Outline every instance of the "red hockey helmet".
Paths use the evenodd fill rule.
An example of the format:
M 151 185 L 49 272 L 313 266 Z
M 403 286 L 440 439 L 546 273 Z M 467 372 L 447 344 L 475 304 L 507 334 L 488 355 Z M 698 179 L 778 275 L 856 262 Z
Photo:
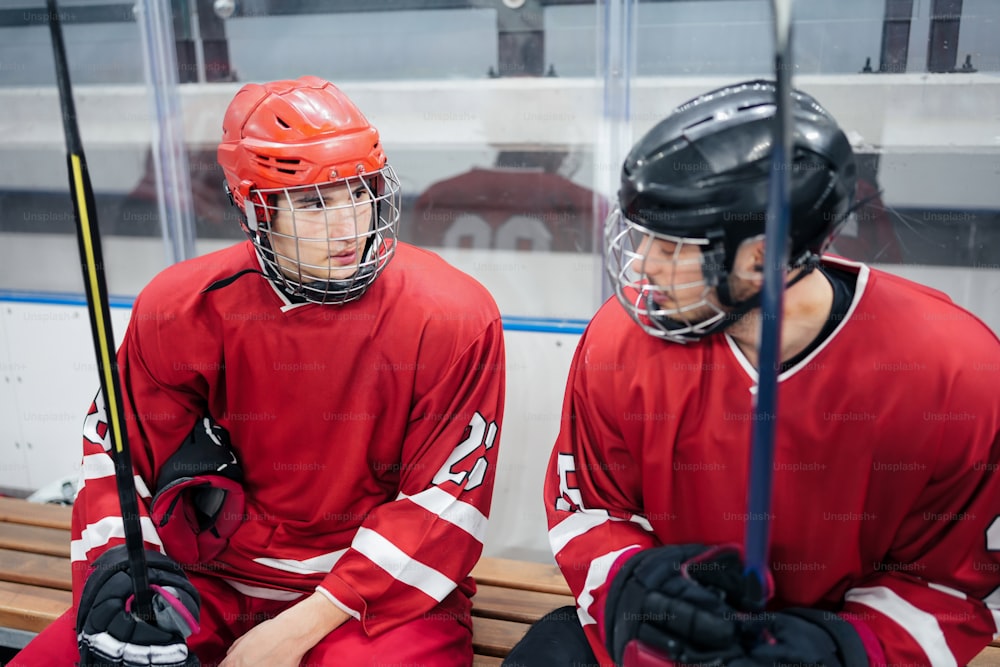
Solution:
M 231 101 L 223 120 L 223 137 L 218 149 L 218 158 L 235 203 L 242 210 L 248 191 L 318 184 L 364 174 L 377 174 L 388 162 L 379 140 L 379 133 L 346 95 L 331 83 L 314 76 L 305 76 L 297 79 L 245 85 Z
M 313 76 L 243 86 L 231 102 L 223 119 L 223 137 L 217 153 L 233 203 L 244 213 L 244 228 L 273 279 L 291 292 L 318 303 L 341 303 L 358 298 L 387 264 L 393 253 L 399 216 L 399 182 L 387 160 L 378 133 L 352 101 L 332 83 Z M 357 220 L 373 215 L 374 223 L 359 225 L 352 235 L 344 236 L 331 222 L 327 232 L 317 234 L 313 225 L 307 234 L 296 220 L 296 201 L 303 191 L 315 192 L 320 200 L 319 210 L 333 212 L 345 205 L 331 206 L 323 197 L 326 188 L 346 183 L 353 193 L 349 207 Z M 364 249 L 348 279 L 333 272 L 324 280 L 324 266 L 303 263 L 300 243 L 336 245 L 355 244 Z M 283 210 L 291 216 L 290 230 L 279 232 L 271 223 Z

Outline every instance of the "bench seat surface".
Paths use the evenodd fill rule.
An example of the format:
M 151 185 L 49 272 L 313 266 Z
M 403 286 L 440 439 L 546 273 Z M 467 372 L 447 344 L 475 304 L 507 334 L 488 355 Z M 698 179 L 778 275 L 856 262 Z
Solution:
M 36 634 L 68 609 L 72 602 L 69 554 L 70 508 L 32 503 L 17 499 L 0 497 L 0 628 Z M 574 603 L 568 588 L 557 566 L 498 558 L 483 558 L 473 570 L 478 589 L 473 601 L 475 667 L 499 667 L 503 658 L 537 619 L 553 609 Z M 969 667 L 1000 667 L 1000 643 L 995 642 L 969 663 Z

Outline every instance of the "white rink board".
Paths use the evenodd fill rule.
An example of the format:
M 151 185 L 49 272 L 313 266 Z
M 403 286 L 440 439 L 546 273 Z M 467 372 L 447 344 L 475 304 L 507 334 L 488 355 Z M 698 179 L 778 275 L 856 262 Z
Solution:
M 97 372 L 85 307 L 0 301 L 0 486 L 29 492 L 77 471 L 80 457 L 80 426 L 97 386 Z M 508 367 L 506 412 L 503 426 L 496 492 L 485 551 L 487 555 L 550 561 L 542 501 L 543 474 L 558 429 L 564 386 L 579 334 L 509 331 L 505 333 Z M 505 315 L 523 315 L 527 309 L 553 313 L 562 308 L 577 314 L 590 307 L 594 275 L 580 269 L 587 256 L 512 252 L 508 258 L 491 251 L 486 257 L 470 251 L 453 251 L 445 256 L 457 265 L 474 273 L 479 263 L 480 279 L 493 291 Z M 943 290 L 984 319 L 996 331 L 1000 331 L 1000 269 L 964 269 L 896 265 L 889 268 L 902 275 Z M 117 255 L 128 256 L 138 265 L 156 260 L 135 251 L 154 244 L 134 244 L 108 248 Z M 533 275 L 539 291 L 529 296 L 520 291 L 523 280 L 511 282 L 509 270 Z M 112 309 L 116 338 L 120 339 L 130 314 L 127 308 Z M 26 246 L 10 256 L 32 258 Z M 544 299 L 534 306 L 524 298 Z M 492 273 L 482 263 L 494 265 Z
M 0 350 L 0 488 L 31 492 L 67 476 L 75 476 L 79 470 L 82 421 L 99 383 L 85 307 L 0 301 L 3 346 Z M 505 336 L 508 368 L 505 419 L 503 425 L 496 492 L 486 547 L 486 555 L 500 555 L 543 561 L 549 559 L 541 492 L 544 469 L 558 429 L 563 387 L 579 335 L 508 331 Z M 117 307 L 112 310 L 116 338 L 120 340 L 131 311 Z

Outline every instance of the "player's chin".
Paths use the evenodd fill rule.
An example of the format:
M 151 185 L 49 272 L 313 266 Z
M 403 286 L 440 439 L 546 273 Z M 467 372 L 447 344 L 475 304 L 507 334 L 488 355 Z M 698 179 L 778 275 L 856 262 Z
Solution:
M 304 273 L 304 277 L 308 280 L 320 282 L 341 281 L 349 280 L 357 274 L 359 266 L 353 265 L 345 267 L 331 267 L 325 270 L 311 270 Z
M 655 311 L 651 314 L 653 318 L 665 321 L 670 321 L 678 327 L 682 327 L 697 326 L 718 315 L 718 311 L 706 306 L 701 307 L 672 310 L 667 310 Z
M 685 295 L 681 296 L 664 290 L 651 292 L 647 301 L 648 308 L 655 311 L 660 311 L 661 315 L 672 317 L 676 314 L 694 315 L 704 307 L 704 301 L 699 294 L 689 296 Z

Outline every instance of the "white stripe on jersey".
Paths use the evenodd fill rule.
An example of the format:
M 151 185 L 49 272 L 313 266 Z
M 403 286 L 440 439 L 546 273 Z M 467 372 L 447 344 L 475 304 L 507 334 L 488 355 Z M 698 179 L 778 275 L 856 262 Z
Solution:
M 957 662 L 948 648 L 945 636 L 935 616 L 920 609 L 904 599 L 886 586 L 849 589 L 846 593 L 845 600 L 867 606 L 885 615 L 907 631 L 928 657 L 931 667 L 957 667 Z
M 82 460 L 82 468 L 81 472 L 84 480 L 91 479 L 95 479 L 114 475 L 114 463 L 111 457 L 106 453 L 85 455 Z
M 297 592 L 248 585 L 234 580 L 224 579 L 224 581 L 239 592 L 250 597 L 262 599 L 282 601 L 289 601 L 304 597 L 304 594 Z
M 396 500 L 407 499 L 435 515 L 463 530 L 479 542 L 483 543 L 487 526 L 488 520 L 477 508 L 456 498 L 456 497 L 436 486 L 432 486 L 419 493 L 411 496 L 400 493 Z
M 138 496 L 145 499 L 151 499 L 152 495 L 145 483 L 143 479 L 138 475 L 134 475 L 134 480 L 136 491 Z
M 568 517 L 549 530 L 548 534 L 552 553 L 557 554 L 571 541 L 577 537 L 609 521 L 626 521 L 623 519 L 612 517 L 604 510 L 591 510 L 585 508 L 574 512 Z M 643 516 L 633 514 L 629 521 L 637 524 L 648 532 L 653 533 L 652 525 Z
M 331 552 L 303 560 L 264 558 L 254 558 L 254 562 L 274 569 L 295 574 L 304 574 L 329 573 L 334 565 L 347 550 L 342 549 L 337 551 Z
M 352 547 L 397 580 L 420 590 L 428 596 L 440 602 L 456 588 L 456 583 L 439 571 L 415 560 L 385 538 L 373 530 L 361 527 L 357 532 L 352 543 Z
M 651 524 L 646 517 L 637 514 L 633 514 L 629 519 L 629 521 L 637 524 L 645 530 L 650 533 L 654 533 L 654 530 Z
M 77 496 L 86 484 L 87 480 L 94 480 L 115 476 L 114 461 L 107 453 L 103 454 L 91 454 L 83 457 L 79 478 L 77 492 Z M 152 498 L 151 494 L 143 479 L 138 475 L 133 475 L 137 493 L 142 498 Z
M 967 595 L 963 592 L 943 585 L 931 582 L 928 582 L 928 587 L 938 591 L 958 598 L 964 600 L 968 599 Z
M 316 591 L 323 595 L 336 606 L 346 613 L 357 620 L 361 620 L 360 612 L 356 611 L 345 604 L 324 588 L 321 586 L 317 586 Z
M 80 539 L 71 541 L 71 561 L 85 561 L 87 552 L 94 548 L 106 545 L 113 538 L 124 538 L 124 525 L 121 517 L 115 516 L 109 516 L 89 525 L 82 531 Z M 159 547 L 163 552 L 163 546 L 150 517 L 142 516 L 139 521 L 144 540 Z
M 588 611 L 594 600 L 592 592 L 606 582 L 611 567 L 621 554 L 629 550 L 639 548 L 639 544 L 633 544 L 619 550 L 605 554 L 591 561 L 581 594 L 577 599 L 578 605 L 578 615 L 583 625 L 596 623 L 596 619 Z

